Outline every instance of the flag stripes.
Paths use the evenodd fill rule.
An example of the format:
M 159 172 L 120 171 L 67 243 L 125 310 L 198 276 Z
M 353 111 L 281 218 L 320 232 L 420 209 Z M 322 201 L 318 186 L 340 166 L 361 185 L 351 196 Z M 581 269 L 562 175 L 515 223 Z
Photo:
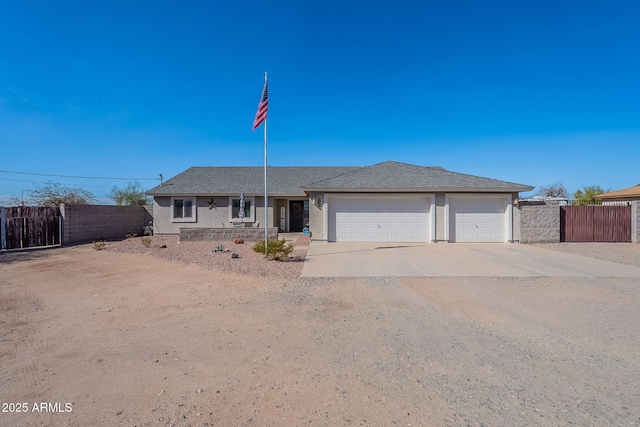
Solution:
M 259 103 L 258 107 L 253 124 L 252 130 L 256 130 L 267 118 L 268 106 L 268 83 L 265 81 L 261 99 Z

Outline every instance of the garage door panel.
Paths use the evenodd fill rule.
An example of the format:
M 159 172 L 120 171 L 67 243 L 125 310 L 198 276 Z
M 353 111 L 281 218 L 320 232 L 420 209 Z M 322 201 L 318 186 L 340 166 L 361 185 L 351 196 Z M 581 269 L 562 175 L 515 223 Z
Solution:
M 328 232 L 330 241 L 377 242 L 401 242 L 405 241 L 420 242 L 428 242 L 429 230 L 428 216 L 430 205 L 428 199 L 416 199 L 355 198 L 351 199 L 334 199 L 329 201 L 329 217 Z M 352 233 L 348 231 L 357 231 Z
M 505 242 L 506 203 L 504 198 L 479 198 L 457 199 L 451 198 L 449 202 L 450 216 L 449 214 L 450 240 L 456 242 Z

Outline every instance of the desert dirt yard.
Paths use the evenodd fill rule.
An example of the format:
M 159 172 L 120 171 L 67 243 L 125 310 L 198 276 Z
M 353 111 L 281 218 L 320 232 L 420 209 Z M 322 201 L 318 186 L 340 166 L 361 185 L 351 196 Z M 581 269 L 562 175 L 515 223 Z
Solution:
M 490 277 L 364 278 L 300 278 L 305 242 L 299 242 L 292 262 L 265 262 L 245 245 L 224 244 L 241 258 L 231 260 L 229 253 L 213 254 L 214 243 L 183 243 L 155 238 L 149 249 L 136 240 L 108 243 L 105 250 L 97 251 L 90 245 L 0 254 L 0 426 L 417 426 L 640 426 L 640 279 L 596 277 L 494 278 Z M 640 245 L 596 246 L 548 248 L 607 258 L 617 251 L 626 264 L 640 265 Z

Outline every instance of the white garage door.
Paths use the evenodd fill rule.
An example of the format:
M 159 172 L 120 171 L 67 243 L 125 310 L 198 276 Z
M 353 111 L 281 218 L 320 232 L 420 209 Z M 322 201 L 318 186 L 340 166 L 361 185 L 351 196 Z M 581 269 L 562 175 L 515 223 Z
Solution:
M 339 242 L 427 242 L 429 238 L 429 215 L 430 203 L 428 199 L 406 199 L 362 198 L 346 199 L 330 199 L 329 206 L 328 240 Z
M 450 216 L 449 220 L 450 228 L 450 233 L 449 237 L 452 242 L 505 242 L 505 219 L 506 203 L 504 198 L 456 199 L 449 199 L 449 206 Z

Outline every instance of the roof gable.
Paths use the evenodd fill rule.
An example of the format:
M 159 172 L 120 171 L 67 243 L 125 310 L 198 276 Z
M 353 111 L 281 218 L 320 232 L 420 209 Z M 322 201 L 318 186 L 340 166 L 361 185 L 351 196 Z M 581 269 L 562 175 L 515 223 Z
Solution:
M 494 179 L 452 172 L 440 167 L 426 167 L 391 161 L 387 161 L 370 166 L 353 170 L 337 176 L 318 181 L 303 187 L 305 191 L 317 190 L 330 191 L 458 191 L 499 191 L 510 192 L 531 191 L 533 187 Z

